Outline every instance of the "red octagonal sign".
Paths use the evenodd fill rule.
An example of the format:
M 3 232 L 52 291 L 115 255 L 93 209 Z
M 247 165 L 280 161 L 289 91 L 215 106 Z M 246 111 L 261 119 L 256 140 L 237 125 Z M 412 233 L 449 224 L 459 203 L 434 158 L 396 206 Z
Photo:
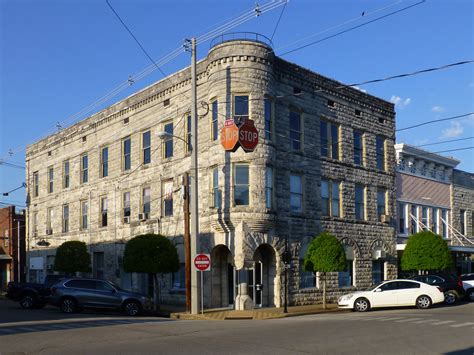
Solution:
M 208 254 L 197 254 L 194 260 L 194 264 L 197 270 L 198 269 L 200 271 L 208 271 L 210 268 L 210 255 Z
M 244 151 L 248 152 L 252 152 L 258 144 L 258 132 L 254 124 L 254 120 L 247 119 L 243 123 L 239 128 L 239 142 Z

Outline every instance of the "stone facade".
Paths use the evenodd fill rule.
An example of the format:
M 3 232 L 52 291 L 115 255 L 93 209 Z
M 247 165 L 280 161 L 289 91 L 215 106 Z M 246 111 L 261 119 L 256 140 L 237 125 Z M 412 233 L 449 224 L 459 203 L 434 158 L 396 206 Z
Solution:
M 392 104 L 319 75 L 275 56 L 267 44 L 247 40 L 235 40 L 217 44 L 198 65 L 198 128 L 200 233 L 197 250 L 212 255 L 212 271 L 204 274 L 205 307 L 222 307 L 234 303 L 237 285 L 245 280 L 250 286 L 249 291 L 256 304 L 264 306 L 282 306 L 283 264 L 281 258 L 287 237 L 293 260 L 289 274 L 289 300 L 293 305 L 320 301 L 321 293 L 314 283 L 304 282 L 300 264 L 309 242 L 322 231 L 330 231 L 343 242 L 352 261 L 351 284 L 341 290 L 337 273 L 330 276 L 330 295 L 334 296 L 350 289 L 365 288 L 372 283 L 374 262 L 382 268 L 382 278 L 394 278 L 397 272 L 393 216 L 395 209 L 395 112 Z M 145 276 L 124 274 L 121 264 L 124 245 L 130 238 L 143 233 L 159 233 L 172 238 L 183 261 L 183 202 L 179 191 L 183 174 L 190 168 L 190 155 L 187 148 L 190 86 L 190 69 L 186 68 L 70 127 L 29 146 L 26 159 L 29 201 L 28 218 L 29 257 L 43 257 L 46 271 L 58 245 L 67 240 L 81 240 L 90 245 L 95 275 L 120 282 L 126 287 L 146 290 L 148 282 Z M 225 152 L 213 131 L 216 118 L 219 131 L 227 117 L 238 121 L 248 115 L 254 122 L 261 138 L 254 152 Z M 183 274 L 163 277 L 163 302 L 183 303 Z M 337 216 L 323 216 L 322 180 L 339 184 Z M 363 219 L 355 219 L 355 184 L 364 186 Z M 361 164 L 354 164 L 354 131 L 361 133 Z M 160 140 L 157 133 L 170 129 L 171 122 L 174 136 L 171 144 Z M 151 196 L 147 217 L 143 217 L 144 189 L 149 189 Z M 124 221 L 126 195 L 130 192 L 130 221 Z M 377 211 L 378 191 L 383 191 L 383 217 Z M 101 205 L 107 197 L 107 226 L 102 227 L 103 217 Z M 321 120 L 328 126 L 329 141 L 322 140 Z M 338 152 L 330 158 L 321 155 L 324 147 Z M 69 162 L 69 187 L 65 187 L 65 161 Z M 107 146 L 107 176 L 104 177 L 103 150 Z M 151 134 L 150 150 L 143 134 L 149 130 Z M 64 205 L 68 205 L 67 229 L 63 217 Z M 37 278 L 41 273 L 30 268 L 30 278 Z M 84 155 L 87 155 L 87 181 L 83 181 L 85 172 Z M 129 153 L 127 137 L 132 140 Z M 172 156 L 166 157 L 172 144 Z M 172 198 L 172 216 L 168 214 Z M 152 161 L 143 164 L 149 155 Z

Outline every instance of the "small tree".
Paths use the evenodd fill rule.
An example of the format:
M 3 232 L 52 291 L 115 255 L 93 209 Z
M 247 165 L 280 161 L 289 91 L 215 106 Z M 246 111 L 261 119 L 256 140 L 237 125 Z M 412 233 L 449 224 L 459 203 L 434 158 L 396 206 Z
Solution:
M 125 247 L 124 254 L 123 264 L 125 272 L 130 272 L 147 273 L 153 275 L 154 299 L 154 310 L 158 309 L 159 290 L 157 274 L 175 272 L 179 270 L 179 257 L 175 246 L 165 237 L 161 235 L 151 234 L 146 234 L 137 236 L 128 241 Z
M 329 272 L 333 272 L 344 271 L 346 267 L 346 257 L 345 252 L 341 244 L 336 237 L 324 231 L 311 242 L 304 258 L 303 265 L 305 271 L 317 272 L 321 272 L 320 280 L 322 280 L 323 286 L 323 308 L 326 309 L 326 274 Z
M 403 271 L 417 271 L 421 272 L 430 271 L 439 271 L 451 269 L 454 265 L 453 258 L 448 248 L 446 241 L 440 236 L 435 234 L 430 231 L 423 231 L 410 236 L 409 238 L 401 259 L 401 267 Z
M 67 275 L 73 275 L 77 272 L 91 272 L 91 257 L 87 249 L 87 246 L 85 242 L 77 241 L 68 241 L 61 244 L 58 248 L 56 252 L 55 260 L 54 265 L 54 270 L 63 272 Z

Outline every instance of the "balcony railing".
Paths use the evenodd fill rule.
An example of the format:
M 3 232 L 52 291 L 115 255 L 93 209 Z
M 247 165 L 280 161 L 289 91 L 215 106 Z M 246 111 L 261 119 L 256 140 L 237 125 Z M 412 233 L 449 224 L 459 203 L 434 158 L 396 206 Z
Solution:
M 226 33 L 218 36 L 213 39 L 210 44 L 210 49 L 216 46 L 226 42 L 240 40 L 244 40 L 256 42 L 261 43 L 273 49 L 273 45 L 272 40 L 265 36 L 254 32 L 232 32 L 230 33 Z

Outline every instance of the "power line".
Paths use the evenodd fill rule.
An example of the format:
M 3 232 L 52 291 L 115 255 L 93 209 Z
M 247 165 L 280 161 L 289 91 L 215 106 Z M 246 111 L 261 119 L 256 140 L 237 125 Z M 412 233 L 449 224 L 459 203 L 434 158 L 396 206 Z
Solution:
M 421 1 L 403 8 L 381 16 L 374 19 L 358 25 L 351 27 L 350 28 L 336 33 L 332 35 L 328 36 L 316 41 L 311 42 L 307 44 L 285 52 L 278 55 L 283 56 L 305 48 L 324 41 L 338 36 L 351 31 L 357 29 L 385 18 L 407 10 L 411 8 L 419 5 L 427 1 L 425 0 L 421 0 Z
M 0 160 L 0 165 L 5 165 L 3 166 L 10 167 L 20 169 L 25 169 L 25 167 L 17 164 L 8 162 L 1 159 Z
M 449 140 L 448 140 L 432 143 L 417 145 L 414 147 L 423 147 L 427 146 L 443 144 L 448 143 L 462 141 L 472 139 L 474 139 L 474 136 L 470 137 L 457 139 Z
M 277 22 L 271 37 L 270 40 L 272 41 L 279 25 L 284 12 L 287 4 L 288 2 L 289 1 L 285 1 L 285 3 L 283 7 Z
M 472 147 L 466 147 L 454 149 L 439 151 L 433 152 L 431 152 L 435 154 L 439 153 L 443 153 L 456 151 L 460 151 L 465 150 L 474 149 L 474 146 L 470 146 Z
M 472 115 L 474 114 L 474 112 L 469 112 L 471 113 L 468 113 L 456 116 L 440 119 L 427 121 L 422 123 L 411 126 L 406 127 L 399 129 L 396 130 L 396 132 L 407 130 L 430 124 L 440 122 L 457 119 L 460 118 Z

